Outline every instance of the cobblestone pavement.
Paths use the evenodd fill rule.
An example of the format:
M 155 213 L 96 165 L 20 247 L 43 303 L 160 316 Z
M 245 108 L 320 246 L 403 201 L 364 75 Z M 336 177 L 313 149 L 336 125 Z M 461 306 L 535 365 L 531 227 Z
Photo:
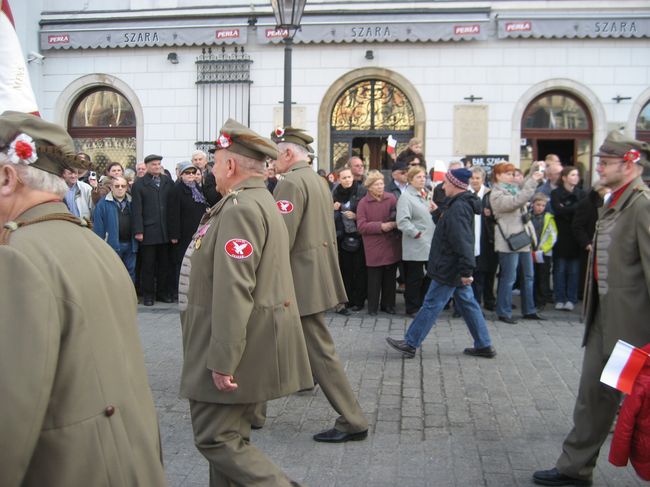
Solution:
M 267 426 L 252 434 L 252 441 L 296 480 L 311 487 L 466 486 L 530 486 L 532 471 L 553 466 L 569 428 L 582 359 L 580 344 L 583 330 L 576 312 L 546 311 L 547 322 L 521 321 L 516 326 L 489 320 L 490 332 L 499 356 L 491 360 L 466 356 L 461 351 L 472 344 L 462 318 L 453 319 L 448 311 L 443 314 L 414 359 L 405 359 L 384 344 L 386 335 L 401 338 L 410 320 L 402 315 L 369 317 L 363 311 L 348 318 L 328 313 L 330 328 L 350 381 L 369 420 L 371 433 L 366 441 L 343 444 L 316 444 L 310 436 L 333 425 L 336 416 L 319 388 L 269 402 Z M 151 384 L 159 414 L 166 470 L 171 487 L 206 487 L 208 483 L 208 464 L 194 447 L 187 401 L 178 397 L 182 352 L 179 316 L 175 306 L 158 304 L 151 308 L 139 307 L 140 327 Z M 597 486 L 632 486 L 648 485 L 638 480 L 632 468 L 615 468 L 607 462 L 609 440 L 602 449 L 593 484 Z

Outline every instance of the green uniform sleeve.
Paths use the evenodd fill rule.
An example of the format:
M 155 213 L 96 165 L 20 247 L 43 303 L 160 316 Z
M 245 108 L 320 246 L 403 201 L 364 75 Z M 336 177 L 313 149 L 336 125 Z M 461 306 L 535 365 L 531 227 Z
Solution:
M 291 203 L 292 207 L 291 211 L 282 214 L 285 223 L 289 234 L 289 240 L 290 250 L 293 249 L 297 233 L 301 223 L 307 201 L 306 196 L 300 188 L 290 179 L 285 179 L 278 183 L 274 191 L 274 197 L 276 202 L 287 201 Z
M 240 361 L 246 345 L 247 324 L 253 311 L 256 282 L 256 271 L 260 261 L 267 232 L 266 224 L 259 209 L 241 204 L 235 204 L 222 212 L 214 253 L 212 310 L 211 337 L 208 351 L 207 368 L 222 374 L 233 375 Z
M 37 442 L 48 405 L 56 368 L 60 339 L 58 317 L 55 299 L 48 285 L 38 270 L 24 255 L 9 246 L 0 246 L 0 308 L 2 315 L 0 322 L 0 394 L 5 406 L 0 417 L 0 436 L 5 447 L 0 448 L 0 486 L 16 486 L 21 485 Z

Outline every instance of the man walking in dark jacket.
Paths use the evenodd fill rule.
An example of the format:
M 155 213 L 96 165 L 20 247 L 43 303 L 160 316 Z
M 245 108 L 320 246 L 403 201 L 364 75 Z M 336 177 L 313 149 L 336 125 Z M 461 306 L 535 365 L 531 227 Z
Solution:
M 485 320 L 471 288 L 473 271 L 475 266 L 474 247 L 474 214 L 480 214 L 481 208 L 480 200 L 467 190 L 471 172 L 464 168 L 448 171 L 443 182 L 443 188 L 447 197 L 447 207 L 438 220 L 431 247 L 427 272 L 431 282 L 422 306 L 407 331 L 403 341 L 387 337 L 388 344 L 408 358 L 414 357 L 416 349 L 420 347 L 445 305 L 452 295 L 474 341 L 474 347 L 464 349 L 464 354 L 492 359 L 497 354 L 492 346 L 490 337 Z

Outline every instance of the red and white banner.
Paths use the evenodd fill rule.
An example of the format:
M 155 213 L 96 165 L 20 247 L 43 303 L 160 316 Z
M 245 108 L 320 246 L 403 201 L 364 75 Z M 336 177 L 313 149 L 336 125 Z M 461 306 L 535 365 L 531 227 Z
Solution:
M 0 15 L 0 113 L 9 110 L 39 114 L 22 50 L 15 29 L 12 15 L 8 0 L 0 0 L 1 4 Z
M 435 160 L 433 166 L 434 170 L 433 177 L 433 182 L 442 182 L 446 173 L 447 173 L 449 166 L 449 162 L 441 160 Z
M 648 354 L 642 350 L 631 345 L 619 339 L 601 375 L 600 381 L 627 394 L 631 393 L 637 376 L 648 358 Z
M 392 137 L 394 136 L 390 135 L 389 135 L 387 139 L 387 153 L 392 155 L 395 154 L 396 150 L 397 140 Z

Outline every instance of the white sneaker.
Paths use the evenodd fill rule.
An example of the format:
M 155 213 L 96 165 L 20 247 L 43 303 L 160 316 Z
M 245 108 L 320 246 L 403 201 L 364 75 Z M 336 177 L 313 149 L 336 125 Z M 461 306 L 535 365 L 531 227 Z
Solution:
M 574 309 L 574 304 L 571 302 L 569 301 L 564 304 L 564 310 L 571 311 L 575 310 Z
M 559 302 L 555 304 L 555 309 L 558 310 L 564 310 L 565 308 L 565 303 L 564 303 Z

